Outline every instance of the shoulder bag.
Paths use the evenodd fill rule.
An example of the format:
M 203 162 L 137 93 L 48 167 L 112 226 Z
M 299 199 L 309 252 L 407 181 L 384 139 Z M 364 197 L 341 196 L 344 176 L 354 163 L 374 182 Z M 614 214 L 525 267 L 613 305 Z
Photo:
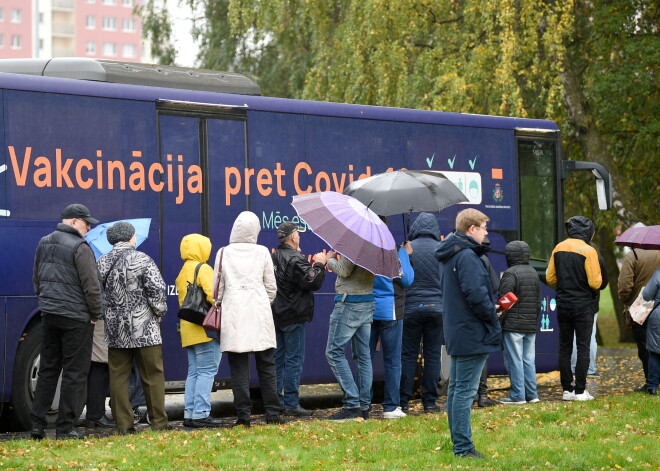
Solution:
M 222 261 L 224 253 L 224 248 L 221 250 L 218 269 L 218 275 L 217 277 L 213 295 L 214 303 L 207 312 L 202 324 L 203 327 L 211 330 L 220 331 L 221 323 L 222 308 L 221 303 L 218 299 L 219 286 L 222 273 Z
M 635 300 L 629 308 L 629 312 L 632 320 L 641 325 L 643 324 L 648 316 L 652 311 L 654 307 L 654 300 L 648 301 L 644 301 L 642 294 L 644 288 L 643 286 Z
M 211 305 L 206 299 L 206 295 L 201 286 L 199 286 L 197 282 L 199 270 L 203 263 L 199 263 L 196 268 L 194 274 L 194 279 L 193 283 L 188 282 L 186 295 L 180 308 L 177 315 L 181 319 L 197 325 L 201 326 L 208 311 Z

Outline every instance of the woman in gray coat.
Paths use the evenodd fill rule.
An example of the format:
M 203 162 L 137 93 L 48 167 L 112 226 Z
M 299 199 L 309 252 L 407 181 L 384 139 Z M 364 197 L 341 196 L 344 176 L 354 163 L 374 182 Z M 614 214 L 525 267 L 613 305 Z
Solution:
M 646 323 L 647 334 L 646 345 L 649 354 L 648 367 L 647 392 L 652 395 L 656 395 L 659 382 L 660 382 L 660 269 L 656 269 L 651 279 L 642 292 L 643 300 L 650 301 L 654 301 L 654 308 L 647 318 Z
M 104 298 L 106 307 L 105 328 L 110 378 L 110 388 L 112 413 L 121 434 L 135 433 L 132 408 L 129 398 L 129 381 L 132 365 L 135 358 L 145 392 L 147 407 L 153 430 L 161 430 L 169 427 L 164 407 L 164 381 L 160 322 L 167 309 L 166 298 L 166 286 L 154 261 L 147 255 L 135 249 L 135 228 L 128 222 L 118 222 L 107 230 L 108 241 L 113 245 L 112 251 L 98 259 L 99 274 L 105 287 Z

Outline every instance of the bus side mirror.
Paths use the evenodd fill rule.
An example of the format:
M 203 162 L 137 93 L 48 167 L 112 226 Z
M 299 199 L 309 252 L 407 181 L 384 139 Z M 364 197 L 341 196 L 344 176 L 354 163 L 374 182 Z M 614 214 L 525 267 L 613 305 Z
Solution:
M 586 171 L 591 170 L 596 179 L 596 185 L 598 205 L 600 210 L 607 210 L 612 209 L 612 185 L 609 171 L 602 165 L 594 162 L 562 160 L 562 180 L 567 178 L 569 172 L 576 171 Z

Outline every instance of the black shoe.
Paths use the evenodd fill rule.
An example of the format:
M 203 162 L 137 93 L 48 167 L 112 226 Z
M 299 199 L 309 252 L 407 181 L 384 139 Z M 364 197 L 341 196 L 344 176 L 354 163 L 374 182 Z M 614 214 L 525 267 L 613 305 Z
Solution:
M 349 408 L 351 409 L 342 408 L 340 411 L 332 415 L 327 419 L 337 421 L 343 421 L 355 419 L 361 416 L 361 410 L 358 408 Z
M 360 416 L 361 414 L 362 419 L 367 420 L 370 418 L 370 410 L 368 409 L 364 409 L 360 411 Z
M 477 399 L 477 403 L 478 407 L 489 407 L 497 405 L 497 402 L 491 399 L 486 395 L 478 395 Z
M 285 420 L 283 419 L 278 415 L 276 416 L 267 416 L 266 418 L 266 422 L 267 424 L 280 425 L 285 423 Z
M 657 395 L 657 388 L 649 387 L 647 390 L 648 394 L 653 395 Z
M 136 428 L 135 427 L 131 427 L 127 429 L 120 429 L 119 432 L 120 435 L 128 435 L 137 434 L 138 432 Z
M 56 439 L 60 440 L 65 439 L 85 439 L 86 437 L 84 433 L 80 432 L 73 428 L 70 432 L 66 433 L 56 433 Z
M 426 414 L 432 413 L 436 413 L 440 412 L 440 408 L 436 405 L 432 405 L 428 406 L 424 406 L 424 413 L 428 413 Z
M 101 416 L 101 418 L 94 420 L 89 419 L 85 421 L 85 428 L 114 428 L 115 426 L 114 421 L 110 420 L 105 416 Z
M 645 383 L 645 384 L 640 387 L 636 389 L 634 389 L 634 392 L 647 392 L 649 385 Z
M 200 419 L 190 419 L 190 423 L 185 426 L 192 428 L 215 428 L 222 427 L 222 420 L 218 419 L 215 419 L 210 416 Z
M 250 429 L 251 425 L 250 419 L 237 419 L 237 420 L 232 426 L 232 428 L 240 426 L 243 426 Z
M 185 427 L 192 427 L 192 423 L 193 419 L 189 418 L 184 418 L 183 421 L 182 425 Z
M 456 456 L 464 458 L 469 458 L 484 459 L 483 455 L 474 448 L 472 448 L 472 449 L 464 453 L 456 455 Z
M 42 428 L 33 428 L 30 433 L 32 439 L 40 440 L 45 438 L 46 436 L 45 430 Z
M 287 416 L 308 417 L 313 415 L 312 411 L 307 410 L 303 408 L 300 406 L 296 407 L 298 408 L 292 409 L 284 409 L 283 414 L 283 415 Z
M 400 406 L 402 411 L 406 413 L 410 412 L 409 411 L 409 406 L 407 403 L 406 405 L 402 405 Z

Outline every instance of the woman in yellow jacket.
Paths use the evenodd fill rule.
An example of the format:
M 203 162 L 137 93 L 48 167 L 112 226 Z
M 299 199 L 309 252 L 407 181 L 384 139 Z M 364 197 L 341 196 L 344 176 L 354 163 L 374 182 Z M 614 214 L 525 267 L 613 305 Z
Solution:
M 185 387 L 185 404 L 183 425 L 191 428 L 217 427 L 221 426 L 221 421 L 212 418 L 210 414 L 211 410 L 210 397 L 214 379 L 220 363 L 221 355 L 218 332 L 205 329 L 201 326 L 182 320 L 180 320 L 180 330 L 182 345 L 186 350 L 188 359 L 188 372 Z M 197 266 L 201 264 L 198 272 L 197 283 L 203 289 L 209 303 L 213 303 L 213 268 L 206 263 L 210 256 L 212 244 L 209 238 L 198 234 L 189 234 L 182 239 L 180 247 L 181 257 L 185 262 L 175 282 L 180 306 L 186 295 L 188 283 L 192 283 Z

